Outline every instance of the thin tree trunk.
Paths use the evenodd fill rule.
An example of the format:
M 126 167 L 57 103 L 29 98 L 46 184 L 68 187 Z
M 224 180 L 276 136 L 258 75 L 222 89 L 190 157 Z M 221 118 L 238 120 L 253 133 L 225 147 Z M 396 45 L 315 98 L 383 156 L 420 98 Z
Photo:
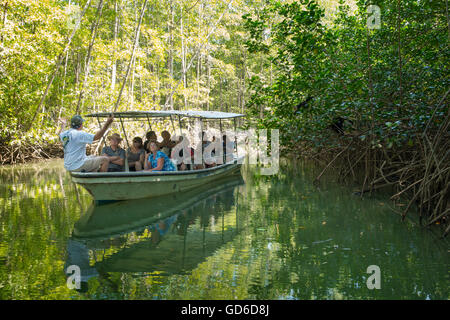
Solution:
M 134 102 L 134 87 L 135 73 L 136 61 L 136 57 L 133 57 L 133 59 L 131 71 L 131 77 L 129 87 L 129 98 L 127 102 L 127 106 L 126 111 L 128 111 L 129 107 L 133 108 Z M 135 1 L 135 19 L 137 22 L 138 18 L 138 16 L 137 5 Z M 137 49 L 139 46 L 139 38 L 137 41 Z
M 80 74 L 80 64 L 81 66 L 80 58 L 80 54 L 78 51 L 76 54 L 75 77 L 75 87 L 78 87 Z
M 237 98 L 237 104 L 238 110 L 239 110 L 241 106 L 240 101 L 240 79 L 238 75 L 236 82 L 236 86 Z
M 370 31 L 371 30 L 367 29 L 367 42 L 366 47 L 367 45 L 368 65 L 368 76 L 369 98 L 369 104 L 371 111 L 371 131 L 372 135 L 371 139 L 373 139 L 374 121 L 374 108 L 373 99 L 374 95 L 373 91 L 372 72 L 371 56 L 370 35 Z M 365 163 L 365 176 L 363 184 L 361 190 L 364 190 L 366 181 L 369 177 L 369 167 L 368 160 L 372 158 L 371 157 L 372 150 L 369 148 L 366 156 Z M 376 164 L 372 167 L 376 168 Z M 363 195 L 363 193 L 361 193 L 361 198 Z
M 446 0 L 446 15 L 448 27 L 448 38 L 450 42 L 450 22 L 448 10 L 448 0 Z
M 142 83 L 142 76 L 143 75 L 139 74 L 139 80 L 140 96 L 140 101 L 142 104 L 143 98 Z M 138 65 L 139 67 L 138 69 L 140 70 L 140 60 Z
M 124 80 L 123 81 L 119 94 L 114 107 L 114 111 L 113 112 L 117 111 L 117 109 L 119 105 L 123 91 L 124 88 L 128 78 L 135 53 L 139 39 L 140 32 L 140 28 L 145 10 L 148 0 L 145 0 L 145 1 L 142 7 L 141 13 L 138 24 L 135 31 L 135 39 L 131 56 L 130 61 L 127 68 Z
M 200 107 L 200 87 L 201 69 L 201 53 L 198 54 L 197 63 L 197 102 Z
M 246 83 L 247 64 L 246 63 L 246 54 L 244 50 L 243 57 L 243 75 L 242 92 L 241 111 L 241 113 L 244 113 L 245 101 Z
M 397 112 L 400 116 L 401 115 L 401 111 L 403 107 L 402 104 L 403 96 L 402 65 L 401 44 L 401 5 L 400 1 L 402 0 L 397 0 L 397 25 L 398 45 L 397 49 L 398 55 L 398 72 L 399 94 L 399 102 Z
M 207 74 L 207 95 L 206 106 L 206 110 L 209 111 L 210 109 L 210 91 L 211 87 L 210 82 L 210 61 L 209 50 L 207 50 L 206 60 Z
M 129 99 L 128 99 L 126 111 L 128 111 L 130 106 L 132 108 L 133 108 L 134 102 L 134 83 L 135 71 L 136 57 L 134 57 L 133 60 L 131 71 L 131 77 L 129 87 Z
M 200 88 L 201 68 L 201 48 L 199 48 L 197 60 L 197 101 L 199 107 L 200 105 Z M 200 5 L 199 8 L 199 23 L 198 28 L 200 34 L 201 28 L 201 23 L 203 18 L 202 11 L 202 5 Z
M 61 116 L 62 110 L 64 107 L 64 97 L 66 81 L 67 67 L 68 58 L 69 56 L 67 51 L 66 55 L 64 67 L 63 84 L 62 86 L 61 101 L 60 109 L 58 115 L 58 120 Z
M 181 57 L 183 76 L 182 74 L 184 88 L 187 88 L 186 69 L 186 53 L 184 37 L 183 18 L 183 10 L 182 12 L 183 7 L 181 5 L 180 21 L 180 25 L 181 43 L 182 57 Z M 184 108 L 186 111 L 187 107 L 187 99 L 186 94 L 183 95 L 184 99 Z
M 173 37 L 174 17 L 174 13 L 173 0 L 171 0 L 170 3 L 170 20 L 168 21 L 169 39 L 169 88 L 169 92 L 171 92 L 173 87 L 172 83 L 174 79 L 174 70 L 173 66 L 174 62 L 173 53 Z M 173 110 L 173 95 L 170 95 L 169 100 L 169 105 L 171 110 Z
M 103 0 L 100 0 L 98 5 L 96 14 L 97 18 L 95 22 L 94 21 L 91 27 L 91 40 L 89 44 L 88 51 L 86 56 L 85 65 L 85 74 L 81 89 L 79 94 L 79 98 L 77 104 L 76 110 L 76 114 L 78 114 L 80 110 L 80 106 L 82 101 L 83 96 L 89 74 L 90 68 L 89 70 L 92 49 L 94 44 L 97 33 L 99 22 L 102 15 L 103 6 L 104 4 Z
M 220 23 L 223 17 L 227 11 L 231 8 L 231 4 L 232 4 L 234 0 L 230 0 L 227 5 L 227 10 L 225 10 L 219 18 L 215 25 L 213 27 L 208 34 L 206 38 L 206 41 L 208 41 L 211 35 L 212 35 L 216 28 Z M 194 54 L 186 68 L 185 73 L 190 69 L 196 57 L 200 54 L 200 50 L 202 49 L 203 45 L 200 45 L 196 54 Z M 169 96 L 167 98 L 164 106 L 166 106 L 169 100 L 169 99 L 174 93 L 182 80 L 182 78 L 180 78 L 176 85 Z
M 219 101 L 220 111 L 224 111 L 223 103 L 222 86 L 222 79 L 223 78 L 219 77 Z
M 55 65 L 55 67 L 50 79 L 37 107 L 31 120 L 27 126 L 25 131 L 29 131 L 31 128 L 37 115 L 38 115 L 43 105 L 45 99 L 47 95 L 53 81 L 61 64 L 64 57 L 69 49 L 72 40 L 77 30 L 81 23 L 81 21 L 86 11 L 90 4 L 91 0 L 88 0 L 85 5 L 79 19 L 76 24 L 72 32 L 69 37 L 65 48 L 59 57 Z
M 117 40 L 119 25 L 119 9 L 118 5 L 117 0 L 115 2 L 114 8 L 115 12 L 115 20 L 113 32 L 113 39 L 114 37 L 113 46 L 112 69 L 111 80 L 111 90 L 113 93 L 115 89 L 116 79 L 117 68 L 116 53 Z
M 2 23 L 3 27 L 6 25 L 7 19 L 7 13 L 8 5 L 8 1 L 6 1 L 4 5 L 3 15 L 2 19 Z M 0 39 L 3 39 L 3 37 L 2 35 Z

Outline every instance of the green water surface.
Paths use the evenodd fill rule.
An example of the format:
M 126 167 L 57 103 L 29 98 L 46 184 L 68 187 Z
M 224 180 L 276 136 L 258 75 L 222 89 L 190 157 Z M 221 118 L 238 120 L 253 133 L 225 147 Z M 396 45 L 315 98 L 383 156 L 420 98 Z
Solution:
M 74 185 L 63 168 L 61 159 L 42 163 L 0 167 L 0 299 L 341 299 L 449 299 L 449 267 L 448 242 L 439 238 L 434 232 L 417 226 L 413 220 L 401 221 L 388 197 L 380 194 L 363 198 L 353 195 L 351 188 L 336 184 L 331 176 L 322 178 L 321 186 L 311 184 L 318 170 L 308 163 L 283 160 L 278 175 L 261 177 L 256 168 L 243 167 L 242 177 L 230 178 L 186 193 L 155 199 L 96 204 L 85 190 Z M 72 265 L 79 266 L 83 282 L 80 290 L 69 289 L 66 268 Z M 380 271 L 380 289 L 369 289 L 367 267 L 377 265 Z

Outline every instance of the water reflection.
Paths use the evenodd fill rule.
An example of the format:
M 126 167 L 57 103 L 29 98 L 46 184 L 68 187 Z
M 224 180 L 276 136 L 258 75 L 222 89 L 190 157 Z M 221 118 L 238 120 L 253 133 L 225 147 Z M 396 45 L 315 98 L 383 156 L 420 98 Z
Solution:
M 234 238 L 238 231 L 236 224 L 225 223 L 224 215 L 235 206 L 237 186 L 243 185 L 242 176 L 236 176 L 209 184 L 188 192 L 151 199 L 143 199 L 117 202 L 100 205 L 93 204 L 83 216 L 75 223 L 73 232 L 67 246 L 68 256 L 64 269 L 71 265 L 78 265 L 81 270 L 82 292 L 87 290 L 86 282 L 92 277 L 99 275 L 108 279 L 108 273 L 113 272 L 140 274 L 156 273 L 160 275 L 186 274 L 211 255 L 220 247 Z M 95 264 L 89 264 L 89 252 L 93 253 Z
M 243 168 L 242 173 L 246 183 L 219 187 L 204 186 L 202 190 L 151 201 L 140 200 L 95 206 L 88 192 L 72 183 L 61 162 L 47 162 L 35 166 L 0 167 L 0 299 L 449 299 L 449 268 L 448 241 L 434 237 L 430 230 L 414 225 L 414 221 L 402 221 L 392 210 L 388 195 L 377 193 L 372 196 L 354 197 L 352 188 L 336 184 L 333 176 L 323 176 L 319 190 L 312 182 L 322 169 L 305 162 L 298 163 L 287 159 L 280 162 L 280 172 L 274 176 L 260 176 L 254 168 Z M 82 280 L 90 286 L 82 288 L 86 294 L 68 288 L 65 266 L 80 265 Z M 378 265 L 381 270 L 381 290 L 369 290 L 366 285 L 368 265 Z

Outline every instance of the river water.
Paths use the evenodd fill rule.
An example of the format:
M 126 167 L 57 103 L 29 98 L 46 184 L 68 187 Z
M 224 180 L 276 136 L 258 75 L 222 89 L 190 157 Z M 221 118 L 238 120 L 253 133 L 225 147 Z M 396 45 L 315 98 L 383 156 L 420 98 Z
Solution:
M 257 168 L 243 167 L 242 177 L 235 177 L 182 194 L 156 199 L 96 204 L 85 190 L 74 185 L 63 168 L 61 160 L 0 168 L 0 299 L 391 299 L 449 299 L 449 244 L 429 230 L 419 227 L 414 220 L 401 221 L 387 194 L 362 198 L 354 195 L 352 188 L 336 184 L 332 176 L 323 176 L 320 187 L 311 184 L 319 169 L 307 163 L 283 159 L 278 175 L 260 176 Z M 72 289 L 78 283 L 72 280 L 79 270 L 81 277 L 80 289 Z

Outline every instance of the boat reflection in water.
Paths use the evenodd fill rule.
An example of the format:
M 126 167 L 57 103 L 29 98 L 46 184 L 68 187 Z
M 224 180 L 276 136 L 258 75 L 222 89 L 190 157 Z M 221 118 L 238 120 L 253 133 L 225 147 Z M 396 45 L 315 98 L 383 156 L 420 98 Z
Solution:
M 68 276 L 73 273 L 67 267 L 74 265 L 80 267 L 81 281 L 81 291 L 87 290 L 87 282 L 89 278 L 112 272 L 135 273 L 149 273 L 156 272 L 160 275 L 183 274 L 191 271 L 223 245 L 233 239 L 238 232 L 237 217 L 231 223 L 223 221 L 226 213 L 234 212 L 237 216 L 237 187 L 244 182 L 239 174 L 181 194 L 174 194 L 158 198 L 123 201 L 101 205 L 92 205 L 88 210 L 75 224 L 72 236 L 68 241 L 65 271 Z M 91 252 L 95 263 L 90 262 Z

